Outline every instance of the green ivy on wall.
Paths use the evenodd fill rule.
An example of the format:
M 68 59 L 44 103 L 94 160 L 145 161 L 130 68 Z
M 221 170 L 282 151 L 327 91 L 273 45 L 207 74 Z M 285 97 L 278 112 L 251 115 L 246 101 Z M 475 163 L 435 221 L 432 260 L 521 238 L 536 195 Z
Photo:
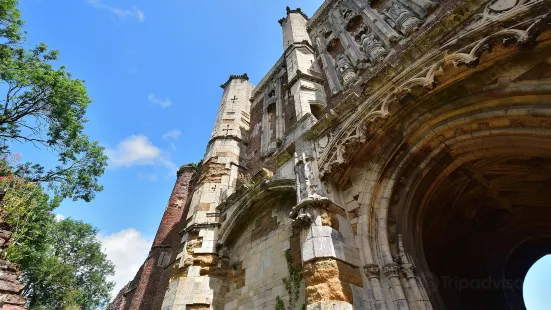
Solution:
M 286 290 L 289 296 L 289 302 L 288 310 L 294 310 L 295 306 L 298 301 L 300 293 L 300 288 L 301 282 L 303 278 L 303 271 L 293 266 L 294 261 L 290 250 L 285 251 L 285 256 L 289 273 L 289 276 L 282 279 Z M 278 295 L 276 301 L 275 310 L 285 310 L 285 304 Z M 302 309 L 305 309 L 305 305 L 303 305 Z

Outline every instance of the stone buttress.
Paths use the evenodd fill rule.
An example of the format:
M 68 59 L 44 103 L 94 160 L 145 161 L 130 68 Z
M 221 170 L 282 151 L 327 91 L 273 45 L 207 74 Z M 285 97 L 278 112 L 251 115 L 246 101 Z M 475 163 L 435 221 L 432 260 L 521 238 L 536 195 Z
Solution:
M 242 170 L 246 136 L 249 130 L 250 114 L 250 99 L 253 86 L 248 80 L 248 76 L 244 75 L 231 75 L 227 82 L 221 85 L 224 90 L 220 106 L 208 146 L 202 164 L 188 214 L 184 221 L 184 228 L 181 233 L 181 251 L 177 257 L 179 262 L 165 295 L 162 309 L 206 309 L 219 308 L 222 301 L 215 300 L 215 296 L 222 294 L 225 290 L 225 279 L 227 272 L 227 268 L 217 254 L 217 237 L 220 224 L 220 217 L 215 208 L 236 190 L 239 174 Z

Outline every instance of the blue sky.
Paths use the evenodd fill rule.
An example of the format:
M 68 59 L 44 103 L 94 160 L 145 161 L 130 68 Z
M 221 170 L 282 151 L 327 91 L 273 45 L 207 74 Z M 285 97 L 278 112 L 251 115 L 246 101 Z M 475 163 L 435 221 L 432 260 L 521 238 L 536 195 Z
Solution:
M 87 133 L 107 148 L 112 163 L 100 181 L 106 188 L 90 203 L 65 201 L 57 211 L 60 215 L 88 222 L 99 229 L 109 257 L 117 266 L 117 289 L 125 284 L 143 262 L 155 233 L 174 183 L 176 169 L 183 164 L 200 160 L 203 155 L 215 117 L 222 91 L 219 87 L 232 74 L 248 73 L 253 84 L 257 83 L 283 53 L 280 25 L 276 22 L 285 15 L 285 6 L 300 7 L 311 17 L 323 0 L 284 0 L 274 1 L 242 0 L 222 1 L 160 0 L 21 0 L 21 8 L 28 33 L 29 47 L 42 41 L 61 52 L 59 64 L 65 64 L 74 77 L 85 80 L 93 102 L 88 111 Z M 24 160 L 52 162 L 53 157 L 25 146 L 17 146 Z M 551 262 L 547 262 L 547 271 L 551 270 Z

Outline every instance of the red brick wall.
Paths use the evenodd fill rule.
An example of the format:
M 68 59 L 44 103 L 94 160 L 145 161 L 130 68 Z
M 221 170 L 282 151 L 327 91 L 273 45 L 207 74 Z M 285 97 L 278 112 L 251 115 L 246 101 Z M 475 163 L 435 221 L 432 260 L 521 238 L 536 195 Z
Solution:
M 251 138 L 247 146 L 247 156 L 251 156 L 247 166 L 249 174 L 253 175 L 260 169 L 261 165 L 260 157 L 261 153 L 261 144 L 263 131 L 262 126 L 263 109 L 264 101 L 260 100 L 256 105 L 251 108 L 250 128 Z M 255 127 L 259 126 L 259 129 L 257 133 L 253 138 L 252 134 Z
M 180 244 L 180 237 L 179 232 L 184 228 L 183 221 L 187 215 L 195 181 L 194 177 L 195 171 L 191 166 L 187 165 L 182 167 L 178 173 L 178 177 L 171 195 L 148 257 L 134 278 L 117 296 L 107 309 L 110 310 L 160 310 L 162 305 L 164 294 L 168 286 L 168 281 L 172 275 L 172 271 L 171 267 L 179 250 Z M 162 260 L 169 264 L 160 265 L 161 254 L 164 253 L 170 253 L 170 257 Z

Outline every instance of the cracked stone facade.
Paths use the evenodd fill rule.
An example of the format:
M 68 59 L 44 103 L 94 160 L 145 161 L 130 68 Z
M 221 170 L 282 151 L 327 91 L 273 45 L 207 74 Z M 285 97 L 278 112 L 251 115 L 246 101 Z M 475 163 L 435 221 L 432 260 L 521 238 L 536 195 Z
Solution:
M 135 278 L 119 294 L 108 309 L 180 310 L 195 309 L 278 309 L 332 309 L 413 310 L 444 309 L 523 309 L 522 280 L 533 263 L 551 250 L 551 114 L 551 0 L 326 0 L 311 18 L 298 9 L 287 8 L 282 20 L 283 51 L 279 60 L 255 87 L 246 74 L 230 76 L 221 86 L 224 92 L 201 167 L 184 166 L 180 171 L 150 254 Z

